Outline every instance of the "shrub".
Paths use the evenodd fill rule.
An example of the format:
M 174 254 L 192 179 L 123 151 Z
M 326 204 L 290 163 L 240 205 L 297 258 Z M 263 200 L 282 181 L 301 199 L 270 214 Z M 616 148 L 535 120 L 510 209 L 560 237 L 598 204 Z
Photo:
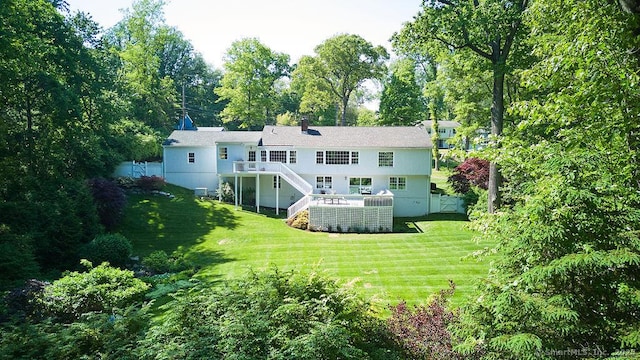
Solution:
M 165 180 L 161 177 L 155 176 L 142 176 L 136 180 L 136 184 L 140 189 L 146 192 L 150 192 L 154 190 L 159 190 L 163 189 L 166 184 Z
M 362 299 L 351 289 L 341 286 L 334 280 L 317 273 L 305 274 L 294 271 L 285 272 L 273 269 L 257 273 L 253 272 L 240 279 L 225 282 L 224 286 L 204 286 L 196 291 L 183 292 L 175 297 L 170 311 L 148 331 L 145 340 L 141 342 L 141 350 L 158 358 L 172 358 L 179 354 L 188 354 L 190 358 L 285 359 L 399 359 L 398 349 L 391 340 L 383 322 L 372 313 L 371 304 Z
M 86 272 L 74 272 L 68 273 L 60 279 L 55 281 L 49 286 L 45 288 L 43 298 L 43 306 L 47 312 L 64 322 L 78 320 L 82 315 L 90 313 L 111 313 L 114 308 L 122 309 L 136 304 L 143 299 L 144 294 L 150 286 L 135 277 L 132 271 L 117 269 L 104 263 Z M 90 262 L 84 264 L 90 266 Z
M 187 261 L 181 253 L 175 252 L 170 256 L 163 250 L 154 251 L 154 252 L 143 258 L 142 263 L 148 271 L 158 274 L 173 272 L 180 272 L 188 269 L 193 268 L 193 264 Z
M 98 236 L 89 243 L 86 248 L 86 256 L 91 262 L 96 263 L 108 262 L 112 265 L 122 267 L 128 262 L 132 251 L 132 246 L 129 240 L 121 234 L 106 234 Z
M 235 200 L 235 194 L 233 189 L 229 183 L 227 182 L 226 182 L 222 184 L 220 188 L 216 189 L 215 193 L 215 197 L 226 203 L 233 203 Z
M 309 225 L 309 213 L 308 209 L 303 211 L 299 212 L 295 217 L 289 220 L 288 221 L 288 225 L 294 228 L 300 229 L 303 230 L 307 230 Z
M 103 178 L 94 178 L 87 181 L 98 213 L 100 223 L 109 231 L 115 228 L 119 223 L 122 218 L 126 204 L 126 196 L 123 190 L 119 187 L 117 183 Z
M 448 300 L 454 293 L 455 285 L 450 281 L 450 288 L 442 291 L 433 298 L 427 305 L 410 308 L 403 302 L 395 306 L 390 307 L 392 314 L 387 320 L 387 326 L 398 345 L 404 349 L 408 358 L 417 359 L 458 359 L 467 358 L 453 351 L 452 335 L 448 329 L 450 325 L 458 322 L 458 315 L 447 309 Z
M 448 180 L 452 187 L 457 193 L 464 194 L 468 192 L 473 185 L 485 190 L 488 188 L 489 174 L 489 169 L 490 165 L 489 161 L 477 158 L 468 158 L 454 169 L 453 173 Z

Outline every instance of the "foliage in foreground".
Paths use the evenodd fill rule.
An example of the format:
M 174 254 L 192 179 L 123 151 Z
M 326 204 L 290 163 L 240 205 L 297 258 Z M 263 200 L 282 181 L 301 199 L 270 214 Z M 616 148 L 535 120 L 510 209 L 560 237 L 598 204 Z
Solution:
M 477 358 L 479 354 L 471 352 L 464 357 L 454 350 L 455 341 L 448 327 L 458 323 L 459 319 L 458 313 L 448 309 L 449 299 L 455 291 L 455 285 L 450 281 L 450 288 L 439 292 L 428 304 L 411 308 L 404 302 L 391 307 L 391 315 L 387 320 L 387 325 L 394 339 L 404 350 L 409 357 L 413 359 L 463 359 Z
M 341 286 L 334 281 L 315 273 L 307 274 L 292 271 L 282 272 L 275 268 L 261 273 L 252 272 L 243 279 L 227 283 L 218 288 L 203 288 L 177 296 L 175 300 L 165 306 L 166 316 L 161 322 L 154 324 L 142 344 L 143 357 L 161 359 L 169 358 L 188 359 L 222 358 L 303 359 L 388 359 L 399 358 L 400 354 L 388 337 L 383 322 L 371 315 L 369 304 L 361 299 L 351 290 Z
M 540 61 L 524 75 L 529 91 L 541 96 L 519 103 L 515 109 L 522 118 L 515 133 L 505 140 L 499 158 L 509 182 L 514 205 L 482 223 L 485 237 L 497 242 L 502 255 L 495 271 L 482 286 L 480 296 L 467 304 L 458 334 L 467 340 L 458 349 L 465 351 L 481 345 L 491 359 L 546 359 L 562 353 L 577 357 L 582 353 L 592 356 L 613 356 L 622 351 L 637 354 L 640 348 L 640 202 L 638 162 L 640 139 L 638 76 L 638 58 L 629 50 L 638 48 L 638 38 L 634 33 L 639 19 L 623 13 L 614 2 L 551 0 L 533 3 L 529 20 L 537 36 L 532 39 L 533 48 Z

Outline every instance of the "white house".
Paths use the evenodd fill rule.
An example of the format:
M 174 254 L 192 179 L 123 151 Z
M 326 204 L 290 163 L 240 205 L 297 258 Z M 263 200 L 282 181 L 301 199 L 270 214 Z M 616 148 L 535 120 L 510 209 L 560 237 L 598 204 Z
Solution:
M 456 135 L 457 129 L 462 125 L 458 122 L 454 121 L 438 121 L 438 127 L 439 139 L 437 145 L 439 149 L 451 149 L 454 145 L 448 142 Z M 479 150 L 485 147 L 489 138 L 489 130 L 485 128 L 480 128 L 475 131 L 475 135 L 470 138 L 463 138 L 466 150 Z M 423 127 L 430 136 L 433 130 L 431 120 L 421 122 L 419 126 Z
M 456 133 L 456 129 L 462 125 L 455 121 L 442 121 L 438 121 L 438 127 L 439 139 L 437 145 L 439 149 L 448 149 L 452 147 L 448 142 L 448 140 L 454 137 Z M 421 123 L 422 127 L 426 130 L 429 135 L 431 135 L 433 130 L 432 126 L 433 124 L 431 120 L 426 120 Z
M 258 209 L 263 206 L 279 209 L 287 208 L 290 216 L 305 208 L 316 208 L 315 214 L 323 213 L 323 217 L 348 216 L 337 214 L 334 209 L 379 208 L 389 212 L 384 228 L 388 227 L 393 216 L 421 216 L 429 213 L 431 162 L 431 140 L 420 127 L 309 127 L 304 121 L 302 127 L 280 126 L 265 126 L 262 131 L 217 131 L 175 130 L 164 143 L 164 176 L 167 182 L 193 189 L 200 188 L 216 189 L 224 182 L 229 182 L 235 189 L 237 203 L 242 202 L 244 197 L 255 196 L 255 203 Z M 358 220 L 350 227 L 372 228 Z M 362 216 L 366 218 L 374 215 L 361 213 Z M 325 219 L 319 227 L 327 227 Z

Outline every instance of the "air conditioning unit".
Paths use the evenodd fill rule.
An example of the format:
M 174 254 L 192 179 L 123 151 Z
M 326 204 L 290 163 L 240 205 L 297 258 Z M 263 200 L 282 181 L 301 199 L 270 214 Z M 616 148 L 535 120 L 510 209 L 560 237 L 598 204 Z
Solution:
M 194 193 L 195 191 L 195 196 L 207 196 L 208 194 L 208 189 L 205 187 L 198 187 L 200 188 L 195 188 Z

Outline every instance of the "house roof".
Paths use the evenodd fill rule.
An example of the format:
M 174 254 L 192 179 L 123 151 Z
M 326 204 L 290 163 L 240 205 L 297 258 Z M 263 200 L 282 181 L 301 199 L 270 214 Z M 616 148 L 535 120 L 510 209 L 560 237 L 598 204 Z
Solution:
M 263 131 L 205 131 L 197 130 L 193 131 L 175 130 L 162 144 L 166 147 L 200 147 L 213 146 L 217 143 L 246 143 L 265 146 L 287 146 L 325 148 L 432 148 L 432 143 L 429 137 L 422 128 L 416 127 L 338 127 L 334 126 L 318 127 L 309 127 L 307 133 L 303 133 L 299 126 L 265 126 Z
M 262 132 L 250 131 L 202 131 L 198 130 L 194 131 L 175 130 L 171 134 L 163 143 L 163 146 L 172 147 L 197 147 L 212 146 L 216 143 L 253 143 L 257 145 L 261 137 Z
M 442 120 L 444 121 L 438 121 L 438 124 L 440 128 L 455 128 L 460 126 L 462 125 L 458 122 L 454 121 L 446 121 Z M 431 120 L 428 120 L 421 122 L 420 125 L 426 128 L 431 128 L 432 126 L 432 122 Z
M 431 148 L 432 144 L 428 135 L 420 127 L 340 127 L 336 126 L 318 127 L 310 126 L 306 134 L 302 132 L 300 127 L 294 126 L 265 126 L 262 132 L 262 146 L 289 146 L 323 148 Z

